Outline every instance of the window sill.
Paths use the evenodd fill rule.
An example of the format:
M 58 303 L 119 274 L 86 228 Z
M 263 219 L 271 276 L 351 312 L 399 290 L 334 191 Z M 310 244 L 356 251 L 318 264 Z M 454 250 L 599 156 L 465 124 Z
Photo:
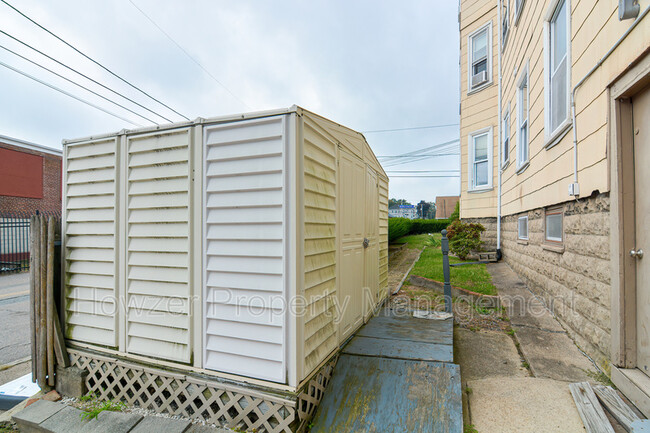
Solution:
M 542 246 L 543 249 L 549 251 L 561 254 L 564 253 L 565 250 L 563 245 L 550 245 L 552 244 L 543 243 Z
M 529 161 L 527 161 L 522 164 L 522 165 L 517 168 L 516 173 L 519 174 L 523 173 L 529 166 Z
M 471 95 L 479 92 L 493 85 L 494 83 L 492 79 L 489 80 L 489 81 L 474 88 L 469 89 L 467 93 L 467 95 Z
M 510 165 L 510 161 L 508 160 L 504 162 L 503 162 L 501 166 L 501 171 L 503 171 Z
M 517 243 L 523 245 L 528 245 L 529 243 L 528 239 L 519 239 L 518 238 Z
M 548 150 L 556 145 L 567 135 L 570 130 L 572 126 L 572 122 L 567 120 L 557 129 L 555 133 L 548 137 L 545 141 L 544 147 Z
M 491 191 L 494 189 L 491 185 L 490 187 L 484 187 L 480 188 L 468 189 L 467 192 L 471 194 L 475 194 L 487 192 Z

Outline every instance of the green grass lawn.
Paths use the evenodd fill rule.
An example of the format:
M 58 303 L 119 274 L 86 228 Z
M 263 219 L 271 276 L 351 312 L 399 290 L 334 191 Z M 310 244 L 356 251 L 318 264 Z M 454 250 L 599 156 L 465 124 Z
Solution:
M 440 234 L 435 234 L 432 236 L 426 235 L 418 235 L 406 236 L 399 239 L 394 243 L 408 243 L 407 247 L 420 249 L 425 248 L 421 255 L 419 260 L 412 270 L 411 275 L 416 275 L 442 282 L 444 281 L 442 265 L 442 253 L 440 249 Z M 489 295 L 496 295 L 497 291 L 491 280 L 491 276 L 488 272 L 485 264 L 476 264 L 457 267 L 450 267 L 451 284 L 478 293 Z M 462 262 L 460 259 L 450 256 L 450 263 L 458 263 Z

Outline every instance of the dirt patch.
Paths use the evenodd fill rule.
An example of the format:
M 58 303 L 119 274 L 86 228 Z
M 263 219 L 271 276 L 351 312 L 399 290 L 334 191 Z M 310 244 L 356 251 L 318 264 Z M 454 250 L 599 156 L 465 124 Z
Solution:
M 387 279 L 390 292 L 391 293 L 398 288 L 397 287 L 409 270 L 411 266 L 417 259 L 420 253 L 420 249 L 412 249 L 405 246 L 398 249 L 396 248 L 389 256 L 389 267 Z
M 453 304 L 454 320 L 455 324 L 463 328 L 469 329 L 473 331 L 484 330 L 494 330 L 506 332 L 510 330 L 510 323 L 503 309 L 493 309 L 477 307 L 464 301 L 454 300 Z M 422 310 L 444 311 L 444 297 L 440 294 L 430 289 L 423 287 L 405 284 L 399 292 L 390 298 L 389 305 L 395 308 L 406 308 Z

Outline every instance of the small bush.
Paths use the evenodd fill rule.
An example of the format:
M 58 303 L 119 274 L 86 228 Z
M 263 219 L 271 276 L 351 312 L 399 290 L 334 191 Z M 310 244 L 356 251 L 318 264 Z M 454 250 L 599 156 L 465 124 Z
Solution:
M 416 219 L 411 221 L 411 225 L 409 233 L 413 235 L 417 234 L 432 233 L 439 233 L 449 225 L 450 220 L 432 220 Z
M 464 223 L 459 220 L 455 220 L 447 228 L 447 235 L 449 242 L 450 251 L 456 255 L 462 260 L 465 260 L 471 251 L 476 251 L 480 250 L 481 244 L 481 233 L 485 231 L 484 226 L 478 223 Z
M 410 233 L 411 225 L 411 220 L 404 218 L 389 218 L 388 222 L 388 226 L 389 244 L 396 240 Z

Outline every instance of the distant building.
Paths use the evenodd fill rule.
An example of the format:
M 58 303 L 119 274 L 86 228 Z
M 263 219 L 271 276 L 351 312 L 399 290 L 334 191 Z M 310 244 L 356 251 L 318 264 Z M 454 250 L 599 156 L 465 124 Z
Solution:
M 389 217 L 399 217 L 404 218 L 413 219 L 417 218 L 417 211 L 414 205 L 400 205 L 396 207 L 389 208 Z
M 37 211 L 44 212 L 61 212 L 61 191 L 62 151 L 36 144 L 0 135 L 0 213 L 14 213 L 21 212 L 33 214 Z
M 446 219 L 450 218 L 456 206 L 460 199 L 460 196 L 440 196 L 436 198 L 436 219 Z

